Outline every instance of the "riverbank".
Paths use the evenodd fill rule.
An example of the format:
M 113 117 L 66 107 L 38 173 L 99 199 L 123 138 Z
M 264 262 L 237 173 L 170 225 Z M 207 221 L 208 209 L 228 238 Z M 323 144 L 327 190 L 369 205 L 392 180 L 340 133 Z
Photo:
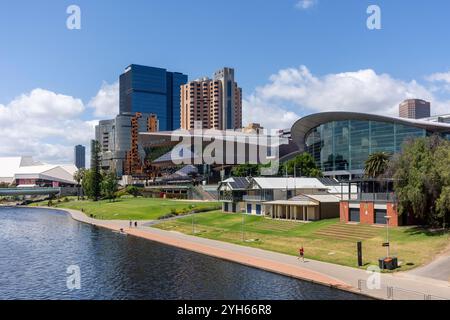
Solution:
M 67 212 L 75 220 L 116 231 L 122 229 L 128 234 L 164 244 L 230 261 L 299 279 L 304 280 L 354 293 L 362 294 L 379 299 L 386 299 L 386 292 L 388 287 L 399 288 L 395 298 L 402 299 L 423 299 L 428 296 L 450 299 L 450 289 L 449 284 L 443 281 L 436 281 L 426 278 L 408 276 L 407 274 L 380 274 L 381 285 L 378 289 L 368 290 L 361 288 L 362 292 L 358 289 L 372 274 L 362 270 L 308 259 L 304 264 L 295 257 L 283 254 L 207 239 L 187 235 L 176 232 L 167 231 L 146 227 L 144 222 L 139 223 L 137 228 L 129 228 L 128 221 L 110 221 L 98 220 L 90 218 L 80 211 L 68 209 L 56 209 Z
M 127 197 L 119 198 L 113 201 L 107 200 L 92 201 L 90 200 L 78 200 L 75 198 L 66 197 L 57 201 L 55 200 L 52 201 L 52 207 L 77 210 L 82 211 L 89 216 L 91 215 L 97 219 L 102 220 L 139 220 L 143 221 L 156 220 L 169 215 L 183 215 L 193 211 L 202 212 L 216 210 L 221 207 L 218 202 L 190 201 L 153 198 L 131 197 Z M 34 203 L 30 206 L 47 206 L 48 201 Z

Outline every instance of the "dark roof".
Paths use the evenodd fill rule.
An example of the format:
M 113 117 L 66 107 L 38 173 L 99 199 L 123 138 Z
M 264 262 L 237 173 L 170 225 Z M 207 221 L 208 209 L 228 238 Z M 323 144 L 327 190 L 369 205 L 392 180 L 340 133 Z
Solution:
M 242 177 L 233 177 L 234 182 L 228 182 L 232 189 L 246 189 L 249 187 L 251 179 L 250 178 Z

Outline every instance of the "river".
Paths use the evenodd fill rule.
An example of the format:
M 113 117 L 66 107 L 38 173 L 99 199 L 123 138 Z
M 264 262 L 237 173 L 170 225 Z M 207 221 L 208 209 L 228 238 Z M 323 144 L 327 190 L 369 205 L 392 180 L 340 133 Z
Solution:
M 126 236 L 103 229 L 75 221 L 65 212 L 52 210 L 2 207 L 0 211 L 0 299 L 94 299 L 98 300 L 109 299 L 240 299 L 302 300 L 321 299 L 363 299 L 363 297 L 338 290 L 252 268 L 130 236 Z M 80 289 L 68 290 L 67 279 L 71 276 L 67 269 L 71 266 L 76 266 L 80 272 Z

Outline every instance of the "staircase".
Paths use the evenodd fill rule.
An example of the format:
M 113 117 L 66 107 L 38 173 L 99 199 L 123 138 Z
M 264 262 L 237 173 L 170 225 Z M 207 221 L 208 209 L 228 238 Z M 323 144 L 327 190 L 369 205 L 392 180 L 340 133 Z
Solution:
M 193 200 L 213 201 L 217 201 L 218 199 L 217 186 L 197 186 L 192 188 L 192 196 Z

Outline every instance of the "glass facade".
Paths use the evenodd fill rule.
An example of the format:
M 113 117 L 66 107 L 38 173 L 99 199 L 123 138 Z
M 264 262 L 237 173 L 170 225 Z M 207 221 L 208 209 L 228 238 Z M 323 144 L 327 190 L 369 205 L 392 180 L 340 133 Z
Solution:
M 334 121 L 325 123 L 311 130 L 305 137 L 306 147 L 306 151 L 313 156 L 317 164 L 324 172 L 335 171 L 360 170 L 364 170 L 364 163 L 370 154 L 381 151 L 391 153 L 399 152 L 403 143 L 409 138 L 414 137 L 424 137 L 427 133 L 425 129 L 418 128 L 401 124 L 375 121 L 346 120 L 344 121 Z
M 185 74 L 168 72 L 164 69 L 137 65 L 131 65 L 120 77 L 120 114 L 141 112 L 147 114 L 156 114 L 158 118 L 161 131 L 174 130 L 180 128 L 180 94 L 181 90 L 180 86 L 188 82 Z

